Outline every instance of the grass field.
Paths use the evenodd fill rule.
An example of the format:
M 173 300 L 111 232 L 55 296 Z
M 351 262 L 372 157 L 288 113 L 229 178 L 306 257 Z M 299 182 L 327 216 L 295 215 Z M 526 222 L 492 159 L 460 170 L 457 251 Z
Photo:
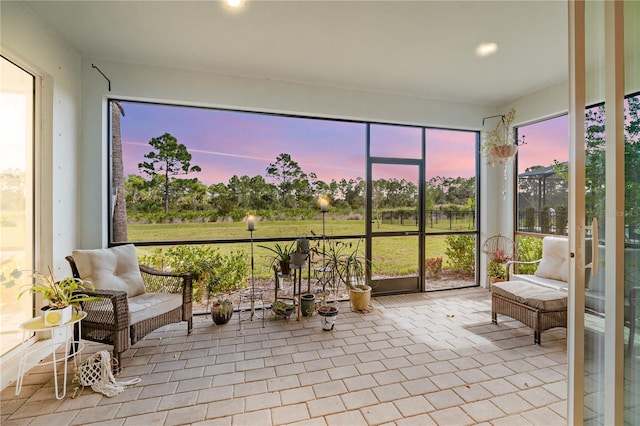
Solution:
M 245 222 L 219 222 L 211 223 L 129 224 L 129 240 L 134 242 L 143 241 L 234 239 L 250 239 Z M 372 247 L 373 253 L 372 260 L 375 275 L 388 276 L 400 276 L 418 273 L 418 236 L 413 236 L 374 238 Z M 272 245 L 275 243 L 262 243 L 261 239 L 291 237 L 291 241 L 297 237 L 312 237 L 312 231 L 318 237 L 322 235 L 322 220 L 290 220 L 288 221 L 259 221 L 253 234 L 254 240 L 255 275 L 259 277 L 270 277 L 272 273 L 270 267 L 270 252 L 258 245 Z M 365 233 L 364 220 L 327 220 L 325 226 L 327 237 L 342 235 L 360 235 Z M 449 268 L 449 260 L 445 254 L 446 246 L 445 235 L 435 234 L 427 234 L 426 239 L 426 247 L 427 257 L 443 257 L 443 267 Z M 249 241 L 240 243 L 216 244 L 221 253 L 240 250 L 250 253 Z M 381 224 L 375 227 L 375 231 L 415 231 L 416 227 L 393 224 Z M 139 247 L 137 251 L 141 254 L 148 254 L 157 247 Z M 441 231 L 441 229 L 429 229 L 429 231 Z M 364 242 L 360 247 L 364 254 Z M 347 240 L 356 243 L 357 239 Z

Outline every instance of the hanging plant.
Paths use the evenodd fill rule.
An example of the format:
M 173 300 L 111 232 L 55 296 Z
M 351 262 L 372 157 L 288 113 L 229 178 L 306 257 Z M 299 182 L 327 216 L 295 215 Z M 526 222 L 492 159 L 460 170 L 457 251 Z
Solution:
M 515 109 L 511 109 L 507 114 L 499 116 L 501 118 L 494 129 L 485 133 L 483 143 L 480 151 L 486 156 L 488 165 L 493 166 L 496 164 L 505 165 L 514 157 L 518 150 L 518 146 L 525 143 L 523 138 L 519 141 L 515 139 L 512 124 L 516 117 L 516 113 Z

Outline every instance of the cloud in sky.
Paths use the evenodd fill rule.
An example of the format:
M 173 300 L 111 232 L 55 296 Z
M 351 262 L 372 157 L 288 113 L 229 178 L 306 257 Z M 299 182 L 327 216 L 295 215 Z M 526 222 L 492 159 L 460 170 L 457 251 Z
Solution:
M 234 175 L 265 175 L 267 167 L 282 153 L 287 153 L 298 163 L 305 173 L 316 173 L 318 179 L 328 182 L 332 180 L 364 178 L 366 165 L 365 155 L 366 127 L 364 123 L 282 116 L 278 115 L 131 102 L 123 102 L 126 115 L 121 120 L 125 174 L 139 174 L 137 166 L 151 149 L 147 141 L 168 132 L 176 137 L 179 143 L 185 144 L 192 155 L 191 165 L 199 165 L 203 171 L 182 177 L 196 177 L 207 185 L 220 182 L 225 183 Z M 468 178 L 475 175 L 476 147 L 476 132 L 426 129 L 427 180 L 435 176 Z M 566 118 L 560 118 L 523 127 L 520 133 L 526 135 L 527 145 L 521 148 L 520 169 L 536 164 L 549 165 L 556 159 L 563 162 L 568 158 Z M 384 157 L 417 158 L 421 157 L 422 129 L 417 127 L 371 124 L 371 155 Z M 414 167 L 389 168 L 400 178 L 415 180 Z

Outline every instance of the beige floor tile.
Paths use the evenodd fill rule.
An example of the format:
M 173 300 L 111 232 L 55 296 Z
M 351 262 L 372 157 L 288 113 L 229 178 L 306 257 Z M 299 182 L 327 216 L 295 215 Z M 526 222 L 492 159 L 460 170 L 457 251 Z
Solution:
M 312 386 L 306 386 L 297 388 L 284 390 L 280 392 L 280 396 L 282 405 L 289 405 L 296 404 L 313 400 L 315 397 Z
M 482 401 L 478 401 L 462 405 L 461 407 L 469 416 L 473 418 L 474 422 L 477 423 L 488 421 L 492 419 L 498 418 L 504 415 L 504 413 L 490 401 L 486 400 Z
M 369 424 L 360 411 L 348 411 L 350 412 L 340 413 L 326 416 L 326 424 L 331 425 L 338 425 L 365 426 Z
M 295 404 L 291 405 L 285 406 L 271 409 L 272 420 L 274 424 L 287 424 L 304 420 L 309 419 L 310 417 L 306 404 Z
M 328 415 L 340 413 L 345 411 L 345 407 L 340 397 L 338 396 L 331 396 L 331 397 L 315 399 L 307 402 L 307 406 L 311 417 L 320 417 Z
M 534 409 L 534 406 L 518 395 L 516 394 L 507 394 L 492 398 L 491 401 L 505 413 L 511 415 Z
M 466 425 L 471 425 L 476 422 L 470 417 L 461 409 L 457 407 L 449 408 L 429 413 L 430 416 L 435 420 L 436 424 L 441 425 L 455 425 L 459 426 Z
M 394 423 L 398 426 L 437 426 L 437 423 L 427 414 L 419 415 L 396 420 Z
M 286 321 L 266 320 L 264 329 L 260 321 L 244 321 L 239 331 L 237 321 L 220 327 L 211 325 L 211 318 L 195 317 L 195 331 L 187 337 L 183 324 L 168 326 L 152 333 L 124 354 L 122 380 L 140 377 L 143 381 L 110 399 L 87 388 L 78 399 L 54 400 L 50 367 L 39 367 L 26 375 L 22 395 L 15 397 L 13 385 L 1 392 L 0 421 L 4 424 L 103 424 L 107 425 L 170 424 L 224 425 L 241 424 L 291 424 L 310 425 L 343 424 L 445 425 L 450 424 L 564 424 L 566 408 L 566 333 L 561 329 L 544 332 L 542 346 L 534 345 L 531 330 L 516 321 L 505 318 L 497 326 L 490 323 L 490 293 L 480 288 L 373 299 L 373 311 L 365 314 L 351 312 L 345 303 L 336 331 L 322 332 L 318 317 Z M 109 346 L 89 343 L 91 353 Z
M 492 394 L 479 384 L 477 383 L 475 384 L 466 384 L 462 386 L 457 387 L 453 389 L 456 394 L 461 397 L 464 401 L 468 403 L 481 400 L 491 398 Z
M 391 402 L 388 402 L 375 405 L 364 407 L 360 409 L 364 417 L 369 424 L 379 424 L 387 422 L 391 422 L 398 419 L 402 418 L 402 414 L 398 410 Z
M 348 410 L 353 410 L 379 403 L 374 393 L 369 389 L 365 389 L 363 390 L 357 391 L 346 394 L 341 395 L 343 403 Z
M 232 419 L 232 424 L 239 425 L 267 425 L 271 424 L 271 414 L 270 410 L 262 410 L 256 411 L 234 415 Z M 218 425 L 217 421 L 215 424 Z
M 329 396 L 338 395 L 342 394 L 347 392 L 347 389 L 342 381 L 329 381 L 329 382 L 317 384 L 312 386 L 312 387 L 317 398 L 324 398 Z
M 459 397 L 453 390 L 446 390 L 442 391 L 434 392 L 424 395 L 431 405 L 438 410 L 451 407 L 460 405 L 464 403 L 464 400 Z
M 413 417 L 417 415 L 426 413 L 434 411 L 434 407 L 430 404 L 424 396 L 412 396 L 414 397 L 403 398 L 394 400 L 393 402 L 396 407 L 405 418 L 409 417 Z

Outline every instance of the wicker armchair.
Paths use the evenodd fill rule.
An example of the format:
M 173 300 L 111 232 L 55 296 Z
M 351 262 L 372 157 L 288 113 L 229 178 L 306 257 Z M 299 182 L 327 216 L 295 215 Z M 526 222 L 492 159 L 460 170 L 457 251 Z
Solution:
M 136 265 L 140 270 L 135 275 L 140 276 L 144 287 L 141 294 L 131 296 L 131 289 L 122 289 L 122 282 L 127 283 L 130 273 L 121 273 L 115 268 L 110 274 L 120 279 L 119 283 L 109 279 L 109 270 L 103 266 L 103 274 L 87 272 L 87 265 L 79 268 L 73 256 L 67 256 L 74 277 L 88 279 L 95 286 L 95 290 L 83 292 L 100 297 L 103 301 L 83 303 L 82 308 L 88 314 L 82 323 L 82 339 L 113 345 L 113 354 L 118 363 L 114 370 L 119 371 L 121 367 L 121 354 L 149 333 L 165 325 L 187 321 L 187 333 L 191 334 L 193 321 L 192 308 L 192 276 L 188 274 L 174 274 L 150 268 L 144 265 L 137 265 L 134 247 L 130 245 L 106 249 L 74 251 L 75 258 L 81 258 L 88 253 L 103 252 L 110 256 L 115 252 L 122 256 L 123 252 L 128 254 L 126 262 Z M 131 259 L 131 250 L 133 250 L 134 259 Z M 85 271 L 85 277 L 81 275 L 80 271 Z M 100 276 L 108 278 L 100 280 Z

